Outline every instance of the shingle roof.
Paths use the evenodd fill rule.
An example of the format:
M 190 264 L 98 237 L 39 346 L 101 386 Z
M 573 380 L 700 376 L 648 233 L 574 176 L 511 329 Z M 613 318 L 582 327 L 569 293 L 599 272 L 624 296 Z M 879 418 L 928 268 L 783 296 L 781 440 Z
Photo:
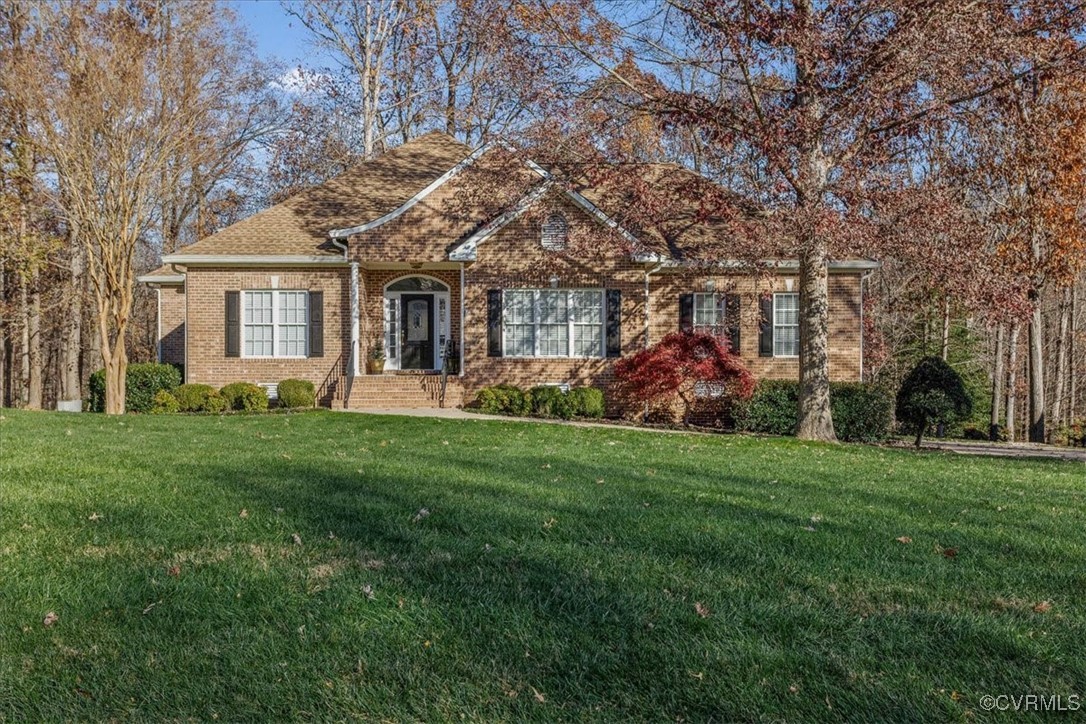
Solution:
M 373 159 L 359 164 L 341 175 L 292 197 L 179 250 L 176 256 L 199 255 L 338 255 L 343 253 L 329 242 L 328 233 L 333 229 L 367 222 L 391 212 L 469 155 L 472 150 L 444 133 L 435 132 L 423 135 Z

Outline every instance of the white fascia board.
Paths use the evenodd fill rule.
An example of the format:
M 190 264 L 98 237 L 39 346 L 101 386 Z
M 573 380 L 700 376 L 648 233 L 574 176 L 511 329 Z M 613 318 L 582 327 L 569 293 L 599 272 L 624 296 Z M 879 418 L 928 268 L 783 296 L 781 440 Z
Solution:
M 449 255 L 449 260 L 462 262 L 476 260 L 477 245 L 485 240 L 520 216 L 546 193 L 554 184 L 550 181 L 545 181 L 522 198 L 513 209 L 505 212 L 488 223 L 455 248 Z
M 397 208 L 387 214 L 376 219 L 353 227 L 331 230 L 328 236 L 333 239 L 341 239 L 373 229 L 391 221 L 400 216 L 476 161 L 493 147 L 492 143 L 487 143 L 477 149 L 464 159 L 432 182 Z
M 297 266 L 323 265 L 342 266 L 347 266 L 347 262 L 340 256 L 321 255 L 317 256 L 303 255 L 197 255 L 175 254 L 162 257 L 163 263 L 189 266 L 200 265 L 233 266 L 247 266 L 252 265 L 267 266 L 271 265 L 278 266 L 290 265 Z
M 182 273 L 178 275 L 144 275 L 136 277 L 138 282 L 150 284 L 181 284 L 185 282 L 185 277 Z

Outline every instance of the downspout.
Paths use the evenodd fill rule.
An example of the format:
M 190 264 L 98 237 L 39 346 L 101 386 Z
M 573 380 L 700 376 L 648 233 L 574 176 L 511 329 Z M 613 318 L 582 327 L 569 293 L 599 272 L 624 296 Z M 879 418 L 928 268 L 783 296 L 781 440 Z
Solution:
M 466 314 L 465 305 L 465 262 L 460 262 L 460 317 L 459 354 L 458 377 L 464 377 L 464 351 L 465 329 Z
M 645 320 L 645 331 L 644 348 L 649 348 L 649 340 L 651 316 L 650 309 L 650 275 L 656 273 L 664 266 L 664 262 L 660 262 L 650 269 L 646 269 L 644 277 Z
M 359 363 L 360 350 L 359 329 L 360 322 L 359 317 L 359 263 L 353 260 L 350 264 L 350 303 L 351 325 L 351 349 L 348 367 L 351 377 L 356 377 L 360 374 Z M 330 240 L 332 244 L 343 251 L 344 260 L 348 262 L 348 249 L 346 244 L 331 236 Z
M 161 300 L 161 286 L 155 286 L 156 296 L 156 332 L 157 346 L 156 361 L 161 364 L 163 362 L 162 355 L 162 337 L 161 333 L 162 329 L 161 320 L 162 309 Z
M 864 283 L 870 276 L 874 274 L 874 270 L 870 270 L 860 275 L 859 292 L 860 328 L 859 337 L 859 348 L 860 352 L 859 369 L 859 382 L 864 383 L 864 307 Z

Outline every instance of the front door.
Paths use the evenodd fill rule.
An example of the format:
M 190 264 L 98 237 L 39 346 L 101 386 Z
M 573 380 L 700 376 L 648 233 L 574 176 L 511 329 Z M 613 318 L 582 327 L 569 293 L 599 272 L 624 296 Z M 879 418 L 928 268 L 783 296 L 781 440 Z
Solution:
M 401 356 L 400 369 L 432 369 L 434 365 L 434 298 L 428 294 L 402 294 L 401 299 Z

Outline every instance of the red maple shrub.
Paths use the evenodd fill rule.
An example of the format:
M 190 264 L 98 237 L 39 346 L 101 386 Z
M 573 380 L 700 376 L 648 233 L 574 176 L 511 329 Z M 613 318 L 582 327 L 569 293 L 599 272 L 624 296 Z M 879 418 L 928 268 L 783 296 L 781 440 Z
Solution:
M 676 332 L 666 336 L 658 343 L 633 356 L 619 360 L 614 367 L 615 381 L 613 390 L 616 400 L 629 410 L 641 404 L 671 409 L 681 407 L 683 424 L 689 424 L 692 412 L 699 401 L 699 390 L 710 393 L 712 399 L 725 404 L 750 398 L 755 388 L 755 379 L 738 356 L 730 352 L 725 341 L 711 335 Z

